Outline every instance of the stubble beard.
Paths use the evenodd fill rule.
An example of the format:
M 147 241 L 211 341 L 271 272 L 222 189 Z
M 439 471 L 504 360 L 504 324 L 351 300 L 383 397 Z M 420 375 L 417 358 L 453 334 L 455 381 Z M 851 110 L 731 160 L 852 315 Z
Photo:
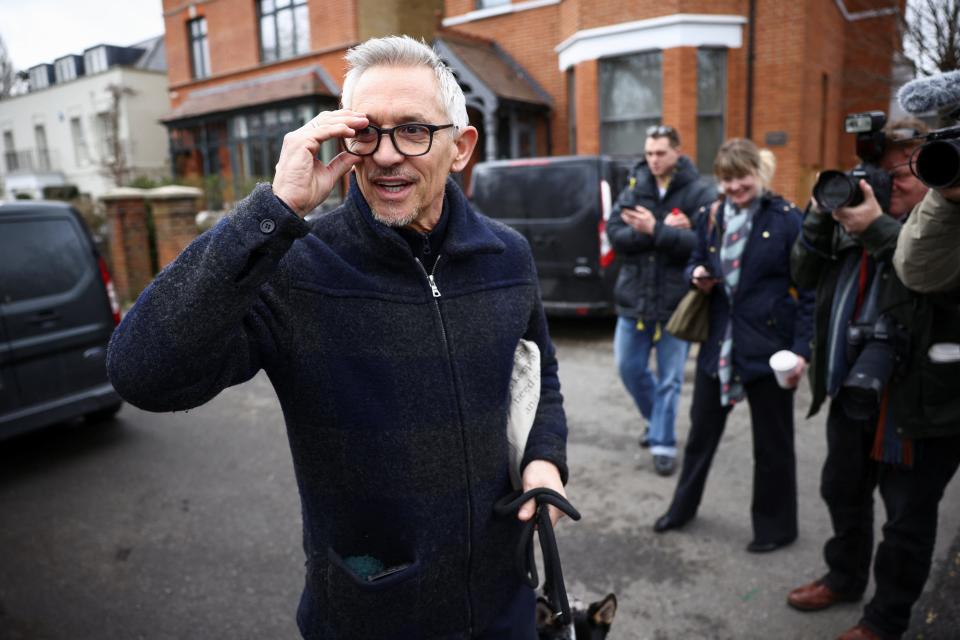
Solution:
M 415 206 L 409 213 L 400 217 L 386 217 L 380 214 L 375 208 L 371 206 L 371 211 L 375 220 L 383 225 L 394 228 L 399 228 L 406 227 L 419 218 L 420 214 L 420 207 Z

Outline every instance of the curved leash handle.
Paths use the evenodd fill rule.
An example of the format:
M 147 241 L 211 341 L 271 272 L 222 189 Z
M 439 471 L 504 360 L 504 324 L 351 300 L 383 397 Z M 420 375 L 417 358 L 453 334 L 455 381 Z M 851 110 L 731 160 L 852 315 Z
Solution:
M 532 588 L 536 588 L 539 583 L 533 545 L 533 535 L 535 528 L 538 532 L 545 570 L 544 590 L 547 599 L 554 611 L 558 621 L 563 625 L 569 624 L 572 619 L 564 583 L 558 549 L 552 523 L 549 514 L 549 505 L 555 506 L 575 521 L 580 520 L 581 515 L 562 495 L 550 489 L 544 488 L 537 488 L 525 493 L 516 491 L 506 496 L 494 505 L 494 512 L 497 516 L 506 517 L 515 515 L 523 504 L 533 498 L 537 504 L 535 516 L 523 524 L 519 543 L 515 555 L 515 564 L 525 583 Z

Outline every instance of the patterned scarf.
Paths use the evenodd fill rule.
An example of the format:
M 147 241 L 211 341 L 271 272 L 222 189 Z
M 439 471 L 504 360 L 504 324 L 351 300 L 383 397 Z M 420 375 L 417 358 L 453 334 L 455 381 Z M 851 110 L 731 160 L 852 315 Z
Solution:
M 723 283 L 729 302 L 729 313 L 718 363 L 718 372 L 721 388 L 721 406 L 733 405 L 745 397 L 745 391 L 741 382 L 733 376 L 733 327 L 734 297 L 739 285 L 742 256 L 752 228 L 753 216 L 759 208 L 759 198 L 755 198 L 747 208 L 737 209 L 728 198 L 724 203 L 724 228 L 720 254 Z

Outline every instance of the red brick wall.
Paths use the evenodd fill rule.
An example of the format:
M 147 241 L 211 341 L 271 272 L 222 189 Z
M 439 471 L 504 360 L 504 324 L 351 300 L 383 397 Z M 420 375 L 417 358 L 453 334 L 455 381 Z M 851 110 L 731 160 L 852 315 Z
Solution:
M 150 262 L 149 240 L 146 219 L 146 203 L 142 195 L 132 195 L 126 198 L 105 200 L 110 229 L 110 247 L 112 274 L 120 302 L 133 301 L 152 279 L 154 274 Z
M 577 64 L 575 68 L 576 81 L 577 154 L 596 154 L 600 152 L 600 123 L 599 100 L 599 66 L 596 60 L 588 60 Z M 568 147 L 564 142 L 564 148 Z
M 311 34 L 311 46 L 313 50 L 321 50 L 352 45 L 357 40 L 358 22 L 355 0 L 310 0 L 308 6 Z
M 342 80 L 344 69 L 343 55 L 348 47 L 356 43 L 356 20 L 354 0 L 310 0 L 308 7 L 311 47 L 314 53 L 266 65 L 260 64 L 258 25 L 254 0 L 218 0 L 218 2 L 196 5 L 196 14 L 207 18 L 208 38 L 212 76 L 201 80 L 192 80 L 187 23 L 191 18 L 183 0 L 164 0 L 165 29 L 171 106 L 176 107 L 194 90 L 281 71 L 320 64 L 339 87 Z
M 552 147 L 555 154 L 567 154 L 567 127 L 566 84 L 563 73 L 559 69 L 557 57 L 552 48 L 558 44 L 559 19 L 558 4 L 547 7 L 503 15 L 455 26 L 449 30 L 494 40 L 508 52 L 554 99 L 554 109 L 552 117 Z M 459 15 L 474 9 L 475 4 L 470 0 L 447 1 L 446 16 Z M 579 78 L 577 78 L 578 92 L 582 90 Z
M 663 93 L 662 122 L 675 127 L 680 134 L 682 151 L 696 161 L 697 89 L 697 48 L 691 47 L 664 49 L 662 56 L 662 87 Z

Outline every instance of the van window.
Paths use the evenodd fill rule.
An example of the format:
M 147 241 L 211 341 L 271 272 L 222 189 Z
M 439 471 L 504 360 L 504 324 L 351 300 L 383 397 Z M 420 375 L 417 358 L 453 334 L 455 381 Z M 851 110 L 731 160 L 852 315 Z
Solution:
M 595 174 L 588 165 L 580 164 L 553 164 L 524 166 L 478 167 L 473 174 L 473 204 L 487 216 L 505 219 L 545 219 L 569 216 L 593 205 L 598 197 L 597 185 L 590 186 L 591 177 Z
M 81 278 L 89 268 L 90 262 L 73 224 L 68 219 L 44 219 L 26 221 L 10 220 L 0 223 L 0 294 L 3 302 L 11 302 L 69 291 Z

